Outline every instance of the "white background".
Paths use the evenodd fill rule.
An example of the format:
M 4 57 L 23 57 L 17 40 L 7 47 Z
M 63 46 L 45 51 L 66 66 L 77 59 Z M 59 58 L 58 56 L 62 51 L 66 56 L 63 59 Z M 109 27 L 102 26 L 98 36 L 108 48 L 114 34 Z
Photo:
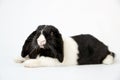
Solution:
M 67 36 L 71 36 L 79 34 L 92 34 L 107 45 L 108 45 L 110 50 L 116 53 L 116 59 L 120 59 L 120 5 L 120 0 L 0 0 L 0 80 L 32 80 L 48 80 L 52 79 L 56 80 L 67 80 L 65 79 L 78 80 L 106 80 L 119 80 L 120 76 L 118 76 L 120 73 L 120 67 L 119 60 L 116 60 L 116 63 L 112 65 L 94 65 L 88 66 L 70 67 L 48 68 L 30 69 L 24 68 L 23 65 L 16 64 L 13 62 L 13 58 L 18 55 L 20 55 L 21 50 L 24 42 L 28 35 L 40 25 L 44 24 L 53 25 L 57 27 L 63 35 Z

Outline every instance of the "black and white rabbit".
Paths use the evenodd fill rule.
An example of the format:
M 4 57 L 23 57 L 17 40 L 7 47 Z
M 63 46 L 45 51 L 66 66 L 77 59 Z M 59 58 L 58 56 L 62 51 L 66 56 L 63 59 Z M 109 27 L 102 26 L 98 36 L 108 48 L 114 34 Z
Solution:
M 109 51 L 107 46 L 105 45 L 94 37 L 88 34 L 83 35 L 78 35 L 70 37 L 63 37 L 59 31 L 58 30 L 58 29 L 51 25 L 40 25 L 36 30 L 32 32 L 28 38 L 26 40 L 23 46 L 21 54 L 21 58 L 17 58 L 16 61 L 17 62 L 21 63 L 24 62 L 24 66 L 27 67 L 33 67 L 50 66 L 64 66 L 75 65 L 92 64 L 110 64 L 114 62 L 114 53 Z

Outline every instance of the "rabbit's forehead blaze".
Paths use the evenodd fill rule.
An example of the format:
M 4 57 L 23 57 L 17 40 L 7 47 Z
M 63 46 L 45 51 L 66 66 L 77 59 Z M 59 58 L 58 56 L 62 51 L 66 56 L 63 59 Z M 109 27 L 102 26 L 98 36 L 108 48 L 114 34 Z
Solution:
M 41 34 L 40 33 L 39 38 L 41 35 L 44 36 L 45 38 L 45 34 L 44 33 L 50 34 L 54 34 L 52 33 L 52 29 L 50 29 L 50 28 L 46 26 L 47 27 L 45 27 L 42 29 L 40 31 Z

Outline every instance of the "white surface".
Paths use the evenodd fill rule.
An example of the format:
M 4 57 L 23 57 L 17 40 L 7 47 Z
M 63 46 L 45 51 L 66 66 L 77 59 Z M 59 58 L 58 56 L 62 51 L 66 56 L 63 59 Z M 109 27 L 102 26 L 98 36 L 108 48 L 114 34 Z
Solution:
M 120 61 L 119 63 L 120 55 L 120 23 L 120 1 L 118 0 L 0 0 L 0 56 L 0 80 L 51 80 L 49 79 L 56 80 L 108 80 L 120 80 Z M 24 68 L 23 65 L 14 63 L 13 61 L 15 56 L 20 55 L 20 52 L 25 39 L 32 31 L 36 29 L 36 27 L 41 24 L 51 24 L 57 27 L 63 35 L 71 36 L 72 35 L 79 34 L 88 33 L 93 35 L 102 41 L 109 46 L 109 49 L 117 54 L 116 56 L 117 58 L 116 63 L 112 65 L 90 65 L 82 66 L 60 67 L 43 67 L 35 69 Z

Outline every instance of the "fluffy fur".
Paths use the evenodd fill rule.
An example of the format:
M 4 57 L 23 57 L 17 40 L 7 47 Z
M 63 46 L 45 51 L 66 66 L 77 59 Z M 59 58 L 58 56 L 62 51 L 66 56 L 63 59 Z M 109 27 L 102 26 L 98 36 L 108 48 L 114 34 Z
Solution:
M 69 37 L 63 37 L 58 30 L 58 29 L 51 25 L 40 25 L 36 30 L 32 32 L 28 38 L 26 40 L 24 44 L 22 49 L 21 56 L 23 58 L 19 58 L 15 61 L 20 63 L 24 62 L 24 66 L 27 67 L 32 67 L 49 66 L 58 66 L 63 65 L 61 66 L 68 65 L 74 65 L 91 64 L 109 64 L 113 63 L 114 57 L 114 53 L 113 53 L 109 51 L 107 46 L 94 37 L 90 35 L 80 35 Z

